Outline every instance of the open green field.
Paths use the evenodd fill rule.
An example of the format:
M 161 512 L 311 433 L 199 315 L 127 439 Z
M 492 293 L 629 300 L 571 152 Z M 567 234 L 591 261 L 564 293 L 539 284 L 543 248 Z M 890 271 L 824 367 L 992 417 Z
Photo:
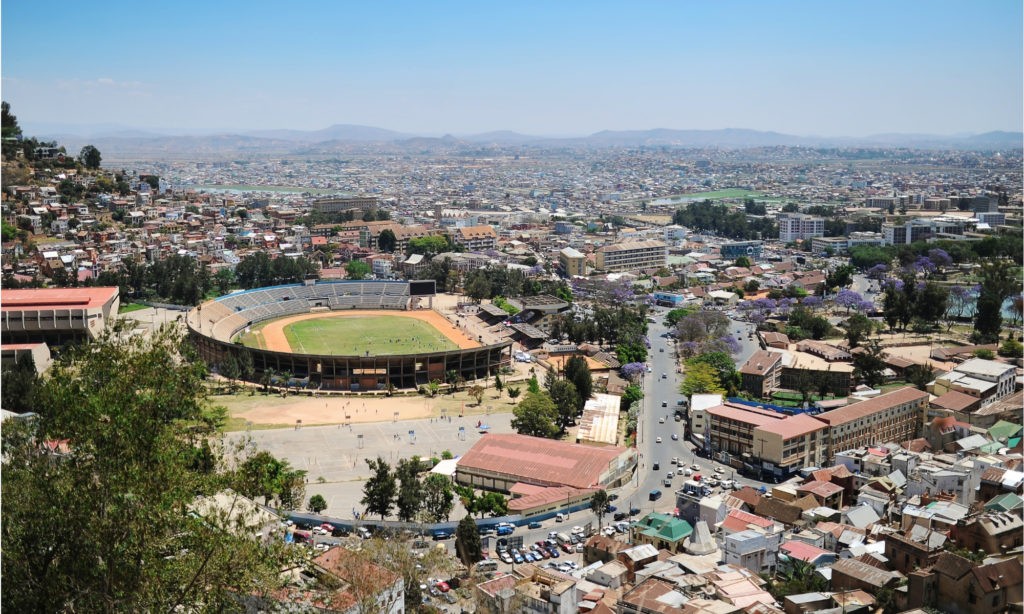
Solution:
M 679 196 L 682 198 L 721 199 L 744 198 L 748 197 L 755 198 L 762 196 L 762 193 L 739 188 L 729 188 L 708 192 L 690 193 Z
M 428 323 L 411 318 L 392 316 L 348 316 L 321 318 L 296 322 L 285 327 L 284 334 L 294 351 L 303 353 L 345 355 L 364 355 L 367 351 L 372 355 L 405 354 L 459 349 L 457 345 Z

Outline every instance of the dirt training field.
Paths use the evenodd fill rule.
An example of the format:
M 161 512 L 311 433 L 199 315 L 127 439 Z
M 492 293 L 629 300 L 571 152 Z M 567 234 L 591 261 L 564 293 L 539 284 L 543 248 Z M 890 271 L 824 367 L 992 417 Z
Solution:
M 340 312 L 312 313 L 273 320 L 242 336 L 242 344 L 273 351 L 331 355 L 388 355 L 432 352 L 454 349 L 467 349 L 479 347 L 479 343 L 454 326 L 441 315 L 431 310 L 392 311 L 368 310 L 348 310 Z

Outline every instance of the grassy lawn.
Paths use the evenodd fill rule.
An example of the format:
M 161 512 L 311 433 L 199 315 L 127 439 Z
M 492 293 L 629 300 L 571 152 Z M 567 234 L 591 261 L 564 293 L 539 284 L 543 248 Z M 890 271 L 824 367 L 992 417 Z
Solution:
M 130 303 L 122 303 L 119 307 L 119 314 L 129 313 L 135 311 L 146 309 L 148 306 L 140 304 Z
M 728 188 L 709 192 L 705 192 L 689 193 L 676 196 L 679 198 L 694 198 L 721 199 L 744 198 L 748 197 L 755 198 L 762 196 L 762 193 L 739 188 Z
M 458 349 L 457 345 L 428 323 L 410 318 L 391 316 L 349 316 L 345 317 L 316 319 L 297 322 L 284 328 L 284 332 L 293 350 L 304 353 L 350 355 L 359 355 L 368 352 L 374 355 L 405 354 L 416 352 L 431 352 Z

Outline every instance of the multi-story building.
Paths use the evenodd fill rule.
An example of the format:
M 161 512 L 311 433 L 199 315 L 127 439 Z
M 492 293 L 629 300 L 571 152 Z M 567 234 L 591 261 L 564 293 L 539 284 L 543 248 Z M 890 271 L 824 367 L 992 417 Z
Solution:
M 847 254 L 851 248 L 863 245 L 874 245 L 881 246 L 885 244 L 885 239 L 881 233 L 869 232 L 852 232 L 849 236 L 843 237 L 816 237 L 812 239 L 812 252 L 817 255 L 820 255 L 830 251 L 833 255 L 840 255 Z
M 586 259 L 584 254 L 571 247 L 560 250 L 558 259 L 560 268 L 564 275 L 570 277 L 585 276 L 585 265 Z
M 733 260 L 745 256 L 753 260 L 761 258 L 763 250 L 763 241 L 739 241 L 725 243 L 721 245 L 720 250 L 721 257 L 726 260 Z
M 313 210 L 323 213 L 336 213 L 351 210 L 358 210 L 363 212 L 370 211 L 375 211 L 379 205 L 379 198 L 374 196 L 359 196 L 355 197 L 332 197 L 317 199 L 313 201 L 312 206 Z
M 927 408 L 929 394 L 912 387 L 905 387 L 883 395 L 820 414 L 815 418 L 828 425 L 828 460 L 834 458 L 836 452 L 873 445 L 882 442 L 898 442 L 910 440 L 918 437 Z
M 980 399 L 983 407 L 995 402 L 1013 393 L 1015 386 L 1015 367 L 998 361 L 974 358 L 957 366 L 950 372 L 938 377 L 928 386 L 933 395 L 940 396 L 955 391 Z
M 0 330 L 5 344 L 16 343 L 44 342 L 54 344 L 98 338 L 117 315 L 119 306 L 119 288 L 111 287 L 27 289 L 9 289 L 4 291 L 2 315 Z
M 916 218 L 903 223 L 888 222 L 882 223 L 882 233 L 885 245 L 895 245 L 908 244 L 919 241 L 923 241 L 941 234 L 958 235 L 963 235 L 967 221 L 963 218 L 942 216 L 933 218 Z
M 779 238 L 781 242 L 786 243 L 805 240 L 824 236 L 824 219 L 816 216 L 794 212 L 792 213 L 782 213 L 778 215 L 779 230 L 780 234 Z
M 480 225 L 476 226 L 457 227 L 452 235 L 453 242 L 468 251 L 482 251 L 495 249 L 497 242 L 497 234 L 493 227 L 489 225 Z
M 728 402 L 721 405 L 707 409 L 708 426 L 707 439 L 712 453 L 725 453 L 734 457 L 754 457 L 758 452 L 753 449 L 754 433 L 755 428 L 773 423 L 785 418 L 783 414 L 742 404 Z
M 804 467 L 822 467 L 826 460 L 826 450 L 828 438 L 828 428 L 825 423 L 805 414 L 799 414 L 763 424 L 755 427 L 752 433 L 752 449 L 755 463 L 760 465 L 763 473 L 771 475 L 779 479 L 786 479 Z
M 742 381 L 742 388 L 755 397 L 760 398 L 766 397 L 774 390 L 780 387 L 783 358 L 782 353 L 757 350 L 739 370 Z
M 649 240 L 645 241 L 628 242 L 603 246 L 597 250 L 595 257 L 595 267 L 605 271 L 631 271 L 646 268 L 660 268 L 665 266 L 667 261 L 667 246 L 663 241 Z

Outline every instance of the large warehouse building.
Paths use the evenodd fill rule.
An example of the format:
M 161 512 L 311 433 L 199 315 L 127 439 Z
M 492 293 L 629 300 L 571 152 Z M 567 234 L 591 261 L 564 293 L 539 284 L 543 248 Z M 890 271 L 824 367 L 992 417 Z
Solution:
M 456 482 L 487 490 L 510 492 L 517 483 L 546 487 L 570 487 L 580 489 L 617 486 L 629 479 L 637 459 L 635 450 L 614 446 L 597 447 L 515 434 L 487 434 L 457 462 Z
M 0 328 L 4 344 L 45 342 L 51 345 L 59 345 L 67 342 L 96 339 L 117 316 L 119 305 L 119 287 L 15 289 L 3 291 Z

